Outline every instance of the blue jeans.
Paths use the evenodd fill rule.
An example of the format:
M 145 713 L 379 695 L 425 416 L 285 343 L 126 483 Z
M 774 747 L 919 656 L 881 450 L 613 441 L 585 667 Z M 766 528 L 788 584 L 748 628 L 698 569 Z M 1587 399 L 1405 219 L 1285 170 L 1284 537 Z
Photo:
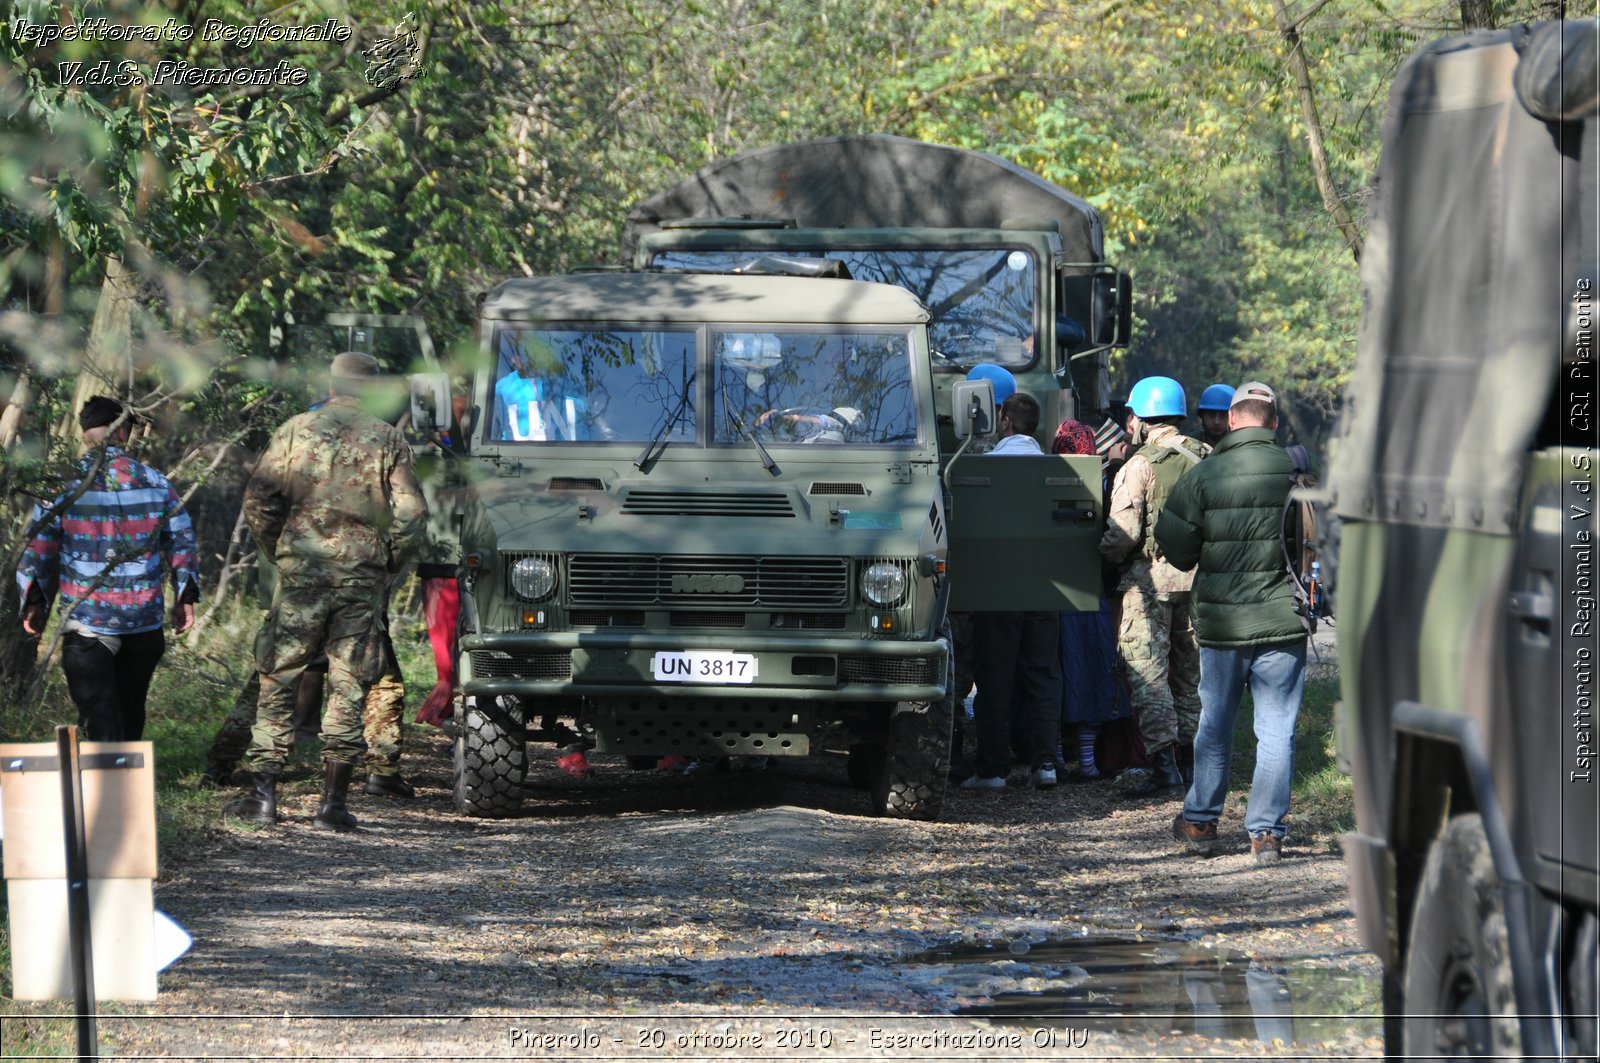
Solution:
M 1282 837 L 1288 832 L 1284 820 L 1289 807 L 1294 761 L 1294 733 L 1304 686 L 1306 643 L 1305 639 L 1239 649 L 1200 647 L 1200 694 L 1202 709 L 1195 741 L 1194 780 L 1184 802 L 1183 818 L 1194 823 L 1216 822 L 1220 816 L 1228 790 L 1234 725 L 1241 698 L 1247 682 L 1253 698 L 1254 731 L 1257 742 L 1256 762 L 1244 825 L 1253 838 L 1269 832 Z

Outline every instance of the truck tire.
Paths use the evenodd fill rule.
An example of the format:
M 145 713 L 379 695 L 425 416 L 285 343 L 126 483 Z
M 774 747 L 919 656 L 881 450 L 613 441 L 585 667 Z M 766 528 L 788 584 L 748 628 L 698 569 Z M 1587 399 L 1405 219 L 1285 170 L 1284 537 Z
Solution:
M 1485 1059 L 1520 1058 L 1521 1046 L 1501 888 L 1480 815 L 1470 814 L 1452 818 L 1430 847 L 1414 908 L 1404 976 L 1403 1055 L 1408 1058 L 1457 1057 Z
M 872 809 L 875 815 L 901 819 L 936 820 L 941 812 L 947 786 L 953 721 L 953 697 L 947 696 L 939 701 L 900 703 L 891 717 L 883 755 L 871 788 Z
M 515 814 L 520 809 L 523 782 L 526 772 L 526 715 L 523 705 L 516 698 L 504 697 L 484 700 L 469 697 L 465 701 L 454 745 L 455 765 L 453 794 L 456 807 L 461 813 L 482 818 L 498 818 Z

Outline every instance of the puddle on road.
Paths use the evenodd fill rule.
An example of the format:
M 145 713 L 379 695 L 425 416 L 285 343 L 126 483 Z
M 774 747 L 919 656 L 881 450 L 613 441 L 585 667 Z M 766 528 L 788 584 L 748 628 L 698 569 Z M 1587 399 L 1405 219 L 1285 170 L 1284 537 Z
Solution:
M 910 958 L 912 964 L 936 966 L 950 974 L 933 980 L 989 996 L 992 1003 L 958 1009 L 958 1014 L 989 1017 L 999 1022 L 1028 1020 L 1029 1026 L 1060 1026 L 1091 1031 L 1155 1035 L 1186 1034 L 1210 1038 L 1310 1043 L 1381 1035 L 1381 989 L 1377 975 L 1331 969 L 1302 958 L 1267 964 L 1241 954 L 1171 941 L 1110 938 L 1078 938 L 1070 940 L 963 945 L 929 951 Z

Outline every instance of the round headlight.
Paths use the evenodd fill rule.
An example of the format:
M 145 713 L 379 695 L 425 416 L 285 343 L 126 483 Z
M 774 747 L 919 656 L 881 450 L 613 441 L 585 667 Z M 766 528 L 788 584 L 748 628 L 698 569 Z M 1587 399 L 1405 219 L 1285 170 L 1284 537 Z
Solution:
M 512 565 L 510 575 L 511 585 L 516 594 L 525 599 L 532 601 L 542 600 L 550 596 L 556 586 L 556 567 L 550 560 L 543 558 L 522 558 Z
M 866 567 L 861 576 L 861 590 L 869 602 L 881 607 L 896 605 L 904 595 L 906 588 L 906 577 L 900 565 L 888 562 L 876 562 Z

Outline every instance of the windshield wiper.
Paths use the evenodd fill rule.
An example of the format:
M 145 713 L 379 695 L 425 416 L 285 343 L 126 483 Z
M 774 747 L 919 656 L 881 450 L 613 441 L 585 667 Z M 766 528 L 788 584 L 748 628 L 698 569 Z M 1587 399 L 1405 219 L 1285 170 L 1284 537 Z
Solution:
M 662 427 L 650 441 L 633 464 L 642 472 L 653 456 L 658 446 L 661 446 L 665 437 L 675 425 L 692 397 L 692 387 L 695 381 L 695 375 L 691 375 L 683 383 L 682 396 L 677 406 L 665 421 Z
M 733 410 L 726 393 L 726 384 L 721 388 L 724 412 L 729 421 L 743 437 L 749 440 L 759 453 L 764 468 L 770 472 L 776 468 L 776 463 L 752 431 Z

